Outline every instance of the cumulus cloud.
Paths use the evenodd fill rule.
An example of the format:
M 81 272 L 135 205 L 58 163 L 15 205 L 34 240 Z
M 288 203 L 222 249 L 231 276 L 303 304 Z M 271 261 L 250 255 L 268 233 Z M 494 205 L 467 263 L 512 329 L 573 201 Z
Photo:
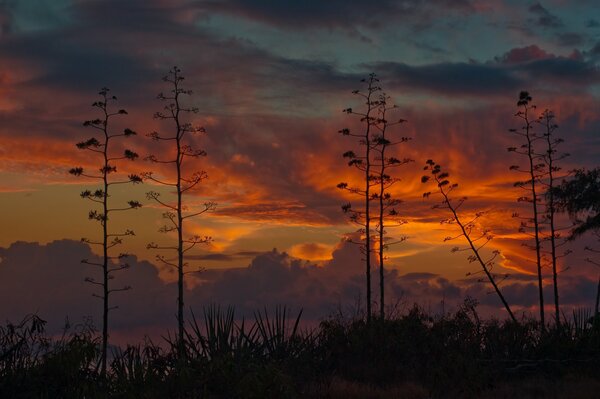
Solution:
M 62 240 L 43 245 L 36 243 L 15 242 L 9 248 L 0 248 L 0 275 L 6 286 L 0 293 L 0 312 L 5 320 L 17 321 L 26 314 L 35 313 L 48 320 L 50 331 L 58 331 L 67 316 L 74 322 L 80 322 L 87 317 L 92 317 L 97 327 L 101 314 L 101 301 L 91 294 L 99 294 L 92 285 L 84 282 L 86 277 L 94 277 L 97 281 L 100 275 L 96 267 L 82 264 L 81 259 L 88 259 L 92 262 L 98 261 L 98 257 L 93 254 L 88 246 L 75 241 Z M 112 294 L 110 303 L 120 308 L 111 312 L 111 328 L 118 330 L 126 330 L 130 328 L 143 328 L 151 330 L 158 326 L 168 326 L 174 318 L 175 310 L 170 308 L 174 303 L 175 285 L 162 283 L 155 268 L 147 262 L 139 262 L 133 256 L 129 261 L 131 268 L 116 275 L 112 283 L 115 288 L 129 285 L 133 287 L 132 291 Z
M 318 243 L 301 243 L 293 246 L 290 250 L 290 255 L 294 256 L 294 257 L 312 260 L 320 260 L 329 259 L 331 255 L 331 248 L 326 245 Z
M 364 303 L 364 267 L 357 245 L 342 241 L 335 248 L 330 259 L 319 266 L 276 250 L 258 254 L 247 267 L 207 271 L 202 277 L 201 283 L 186 291 L 186 307 L 198 314 L 201 308 L 210 304 L 233 305 L 240 316 L 251 317 L 255 311 L 284 304 L 297 311 L 303 308 L 306 321 L 317 321 L 341 309 L 355 309 L 357 303 Z M 62 240 L 46 244 L 17 242 L 6 248 L 0 248 L 0 274 L 5 288 L 0 293 L 0 311 L 6 319 L 14 321 L 30 313 L 36 313 L 49 321 L 50 332 L 59 332 L 66 317 L 75 323 L 90 315 L 98 326 L 101 312 L 100 300 L 91 296 L 94 288 L 83 282 L 84 278 L 94 273 L 93 267 L 79 263 L 82 258 L 96 259 L 87 245 L 74 241 Z M 133 285 L 133 290 L 112 296 L 113 303 L 120 308 L 111 312 L 111 329 L 115 335 L 139 338 L 142 334 L 163 332 L 175 325 L 175 308 L 176 286 L 161 281 L 153 265 L 131 258 L 131 269 L 122 272 L 111 284 L 120 285 Z M 468 280 L 452 281 L 435 273 L 419 272 L 400 274 L 398 270 L 390 269 L 386 274 L 387 303 L 407 307 L 417 303 L 435 312 L 442 310 L 442 301 L 446 310 L 456 307 L 467 295 L 480 300 L 484 315 L 501 315 L 502 307 L 495 295 L 490 295 L 489 286 Z M 567 307 L 589 306 L 595 294 L 596 282 L 582 275 L 561 274 L 561 303 Z M 518 309 L 534 313 L 537 302 L 537 286 L 526 275 L 501 285 L 508 301 Z M 373 295 L 377 303 L 377 272 L 373 270 Z M 547 303 L 551 305 L 551 287 L 546 286 Z

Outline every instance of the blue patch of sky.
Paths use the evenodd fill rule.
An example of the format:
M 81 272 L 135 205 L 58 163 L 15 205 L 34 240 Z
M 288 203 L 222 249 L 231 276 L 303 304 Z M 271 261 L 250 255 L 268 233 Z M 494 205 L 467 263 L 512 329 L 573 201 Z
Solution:
M 69 11 L 72 4 L 72 0 L 14 0 L 7 3 L 12 22 L 12 28 L 15 33 L 22 33 L 37 32 L 45 30 L 49 30 L 62 27 L 71 21 L 71 16 Z
M 363 64 L 385 61 L 421 65 L 442 62 L 464 62 L 470 60 L 483 61 L 488 60 L 499 54 L 498 48 L 510 48 L 509 42 L 502 46 L 498 30 L 488 24 L 485 16 L 475 14 L 470 17 L 462 15 L 434 21 L 428 26 L 416 27 L 401 23 L 390 24 L 380 29 L 361 27 L 350 29 L 315 28 L 306 30 L 282 29 L 269 25 L 236 17 L 215 14 L 199 22 L 202 27 L 221 37 L 242 38 L 251 42 L 258 47 L 279 56 L 290 59 L 317 60 L 335 65 L 341 72 L 354 72 Z M 510 38 L 506 37 L 504 41 L 508 42 Z

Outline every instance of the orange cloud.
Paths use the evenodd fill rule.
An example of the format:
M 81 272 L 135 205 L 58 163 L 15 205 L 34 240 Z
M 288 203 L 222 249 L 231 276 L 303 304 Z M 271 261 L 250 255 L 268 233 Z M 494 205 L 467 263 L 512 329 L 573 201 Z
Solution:
M 320 261 L 324 260 L 331 259 L 332 246 L 319 243 L 303 243 L 295 245 L 290 248 L 289 253 L 291 256 L 312 261 Z

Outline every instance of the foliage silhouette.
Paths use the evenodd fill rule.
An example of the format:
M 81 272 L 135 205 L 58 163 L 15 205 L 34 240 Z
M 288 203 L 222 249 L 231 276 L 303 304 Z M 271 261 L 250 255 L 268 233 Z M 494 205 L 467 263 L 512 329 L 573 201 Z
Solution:
M 458 200 L 453 200 L 450 195 L 459 185 L 456 183 L 452 183 L 449 178 L 449 173 L 442 171 L 441 166 L 432 160 L 427 160 L 424 170 L 429 171 L 431 175 L 426 175 L 421 178 L 422 183 L 426 183 L 432 180 L 436 185 L 438 194 L 442 196 L 442 200 L 440 204 L 434 205 L 434 209 L 442 207 L 447 208 L 453 215 L 449 218 L 442 220 L 442 224 L 456 224 L 460 229 L 460 234 L 454 237 L 446 237 L 443 241 L 451 241 L 463 237 L 466 239 L 469 244 L 467 248 L 454 247 L 451 252 L 468 251 L 473 252 L 468 258 L 470 262 L 477 262 L 480 264 L 482 271 L 498 296 L 513 322 L 518 323 L 509 305 L 499 288 L 499 284 L 509 276 L 506 273 L 498 283 L 496 274 L 493 274 L 494 261 L 500 252 L 494 249 L 493 254 L 490 258 L 485 260 L 482 256 L 481 251 L 493 238 L 489 230 L 483 229 L 480 233 L 476 233 L 478 220 L 484 215 L 484 212 L 477 212 L 473 218 L 465 223 L 459 216 L 458 211 L 466 201 L 468 197 L 462 197 Z M 427 192 L 423 194 L 424 199 L 430 197 L 432 192 Z
M 214 210 L 217 204 L 211 202 L 205 202 L 201 210 L 187 211 L 188 207 L 183 202 L 183 197 L 208 177 L 205 171 L 195 172 L 188 176 L 184 175 L 184 161 L 206 156 L 206 151 L 194 148 L 188 141 L 189 136 L 205 134 L 205 129 L 191 124 L 183 120 L 183 114 L 193 114 L 198 112 L 198 108 L 185 108 L 182 103 L 182 95 L 191 95 L 192 91 L 182 87 L 183 77 L 179 68 L 174 66 L 162 80 L 170 86 L 168 94 L 159 93 L 157 98 L 166 103 L 163 110 L 154 114 L 154 119 L 171 121 L 173 130 L 172 135 L 166 135 L 154 132 L 147 135 L 155 141 L 167 144 L 172 143 L 175 151 L 174 159 L 163 159 L 151 154 L 146 159 L 154 164 L 170 165 L 174 167 L 175 177 L 171 180 L 164 180 L 158 177 L 152 172 L 147 172 L 143 174 L 144 179 L 153 183 L 169 187 L 175 190 L 176 200 L 174 204 L 162 199 L 160 193 L 153 191 L 147 192 L 147 198 L 167 209 L 162 216 L 167 222 L 159 231 L 163 233 L 175 232 L 177 236 L 177 246 L 161 245 L 152 242 L 147 245 L 148 249 L 177 251 L 177 259 L 173 260 L 161 254 L 156 254 L 156 259 L 162 264 L 175 268 L 177 272 L 177 282 L 178 286 L 177 307 L 178 337 L 181 355 L 185 355 L 184 340 L 184 278 L 190 271 L 185 269 L 189 267 L 184 255 L 199 244 L 207 244 L 211 242 L 212 237 L 195 235 L 185 238 L 185 229 L 184 222 L 189 219 Z
M 600 243 L 600 167 L 590 170 L 579 169 L 574 171 L 574 176 L 569 180 L 564 180 L 559 187 L 554 187 L 552 193 L 556 199 L 556 207 L 558 212 L 568 212 L 575 220 L 575 226 L 571 233 L 570 239 L 574 239 L 582 235 L 587 232 L 592 232 L 598 239 Z M 600 276 L 599 274 L 594 310 L 594 319 L 596 323 L 600 325 Z M 593 257 L 589 257 L 585 260 L 596 267 L 600 267 L 600 261 Z M 600 250 L 586 245 L 585 250 L 593 254 L 599 254 Z M 585 219 L 578 219 L 582 215 Z
M 540 183 L 545 189 L 545 214 L 541 219 L 542 222 L 548 224 L 549 232 L 548 237 L 544 238 L 550 243 L 550 260 L 553 277 L 553 282 L 555 313 L 555 322 L 558 326 L 560 322 L 560 311 L 558 281 L 558 261 L 567 255 L 572 251 L 568 250 L 559 255 L 558 249 L 566 244 L 566 240 L 562 239 L 561 232 L 562 229 L 557 225 L 556 217 L 557 209 L 555 197 L 555 188 L 558 175 L 561 170 L 557 163 L 569 155 L 565 153 L 558 153 L 558 147 L 564 140 L 556 137 L 555 132 L 559 127 L 555 122 L 555 115 L 551 110 L 545 109 L 539 117 L 537 122 L 542 126 L 543 132 L 543 136 L 546 146 L 541 158 L 545 166 L 545 171 Z
M 547 379 L 536 383 L 540 390 L 551 381 L 572 374 L 581 376 L 568 387 L 587 382 L 590 398 L 596 394 L 600 353 L 600 330 L 586 322 L 587 312 L 579 311 L 554 334 L 540 334 L 537 321 L 524 319 L 521 323 L 481 319 L 477 311 L 477 301 L 467 298 L 462 306 L 452 312 L 432 315 L 415 306 L 388 319 L 375 319 L 368 325 L 364 319 L 347 318 L 343 315 L 327 318 L 312 330 L 301 330 L 297 326 L 300 315 L 292 315 L 286 308 L 257 312 L 252 322 L 240 321 L 233 308 L 206 307 L 201 323 L 193 317 L 185 336 L 186 357 L 180 358 L 178 340 L 159 345 L 149 341 L 114 351 L 106 377 L 102 378 L 94 364 L 100 355 L 94 331 L 87 325 L 66 328 L 62 337 L 50 338 L 44 331 L 45 322 L 33 315 L 19 323 L 0 326 L 0 396 L 14 398 L 49 397 L 72 398 L 259 398 L 302 398 L 345 397 L 333 394 L 340 381 L 372 387 L 356 397 L 370 397 L 375 392 L 403 384 L 413 384 L 423 398 L 467 398 L 484 397 L 495 392 L 500 384 L 518 384 L 540 378 Z M 378 397 L 403 397 L 407 395 L 396 393 Z
M 403 202 L 399 199 L 394 197 L 390 188 L 401 180 L 390 175 L 390 170 L 414 161 L 406 157 L 402 159 L 388 155 L 388 150 L 399 144 L 408 142 L 411 138 L 405 137 L 395 138 L 390 135 L 389 129 L 406 122 L 406 119 L 389 120 L 389 113 L 398 106 L 389 104 L 390 97 L 383 93 L 379 96 L 377 107 L 378 115 L 377 122 L 373 125 L 375 132 L 371 140 L 374 152 L 377 154 L 372 162 L 372 167 L 376 170 L 374 180 L 378 185 L 378 190 L 372 196 L 378 203 L 378 220 L 375 230 L 378 237 L 379 283 L 379 317 L 384 319 L 385 315 L 385 251 L 392 245 L 405 241 L 407 237 L 403 236 L 396 238 L 389 237 L 387 229 L 401 226 L 407 223 L 406 219 L 401 219 L 398 207 Z
M 541 199 L 539 192 L 539 185 L 544 173 L 545 164 L 542 155 L 536 152 L 535 143 L 543 139 L 534 129 L 536 106 L 531 104 L 532 98 L 527 91 L 521 91 L 517 105 L 519 111 L 514 115 L 524 123 L 520 128 L 510 128 L 510 132 L 525 141 L 517 147 L 509 147 L 507 150 L 527 157 L 527 168 L 523 169 L 517 165 L 510 166 L 510 170 L 518 171 L 526 175 L 528 179 L 515 182 L 514 186 L 527 191 L 528 195 L 520 196 L 517 201 L 530 203 L 532 207 L 532 215 L 524 217 L 517 213 L 512 216 L 521 220 L 519 232 L 525 234 L 528 229 L 533 228 L 534 250 L 536 254 L 536 262 L 538 281 L 538 287 L 540 322 L 541 328 L 545 330 L 545 319 L 543 285 L 541 242 L 541 228 L 540 223 L 541 213 L 539 207 Z M 522 245 L 528 246 L 527 242 Z
M 365 91 L 356 90 L 352 92 L 364 102 L 364 111 L 357 111 L 352 108 L 344 109 L 345 114 L 357 116 L 361 124 L 362 132 L 354 133 L 347 127 L 339 131 L 342 135 L 357 138 L 359 145 L 365 147 L 361 155 L 349 150 L 342 155 L 348 160 L 348 166 L 353 167 L 361 172 L 364 188 L 354 187 L 345 182 L 338 183 L 338 188 L 362 198 L 363 203 L 358 208 L 351 203 L 347 203 L 342 206 L 344 213 L 348 214 L 351 221 L 359 226 L 360 241 L 349 241 L 359 245 L 364 256 L 366 271 L 366 294 L 367 318 L 369 322 L 372 316 L 371 259 L 372 254 L 377 253 L 379 262 L 379 315 L 383 318 L 385 314 L 384 269 L 386 249 L 395 243 L 404 241 L 405 236 L 392 243 L 388 238 L 386 228 L 396 227 L 404 224 L 406 220 L 400 219 L 397 207 L 402 201 L 393 197 L 390 188 L 400 180 L 391 176 L 388 171 L 413 161 L 407 158 L 401 160 L 393 156 L 389 156 L 386 151 L 399 144 L 410 140 L 406 137 L 395 139 L 389 136 L 389 129 L 406 121 L 404 119 L 388 120 L 389 114 L 397 106 L 389 104 L 390 97 L 385 94 L 379 84 L 379 80 L 373 72 L 368 78 L 361 81 L 367 86 Z M 372 216 L 373 208 L 370 202 L 375 202 L 378 207 L 376 215 Z M 378 250 L 375 252 L 373 245 L 376 238 L 378 242 Z M 373 229 L 373 218 L 377 223 Z
M 115 273 L 126 269 L 130 266 L 125 259 L 130 255 L 126 253 L 120 253 L 116 256 L 110 255 L 110 250 L 123 243 L 123 237 L 135 235 L 134 231 L 129 229 L 118 232 L 112 231 L 109 227 L 111 213 L 136 209 L 142 206 L 140 202 L 131 200 L 123 207 L 111 207 L 110 199 L 112 194 L 112 187 L 116 185 L 141 183 L 142 179 L 138 175 L 130 174 L 127 179 L 110 179 L 117 171 L 116 162 L 120 160 L 134 160 L 138 158 L 138 154 L 126 148 L 121 156 L 114 156 L 111 149 L 114 142 L 117 138 L 124 138 L 137 135 L 133 130 L 126 128 L 120 133 L 113 133 L 110 124 L 112 117 L 128 114 L 123 108 L 116 111 L 111 110 L 110 104 L 117 101 L 117 97 L 109 94 L 109 89 L 103 88 L 99 93 L 101 99 L 91 105 L 100 111 L 100 118 L 84 121 L 84 126 L 97 130 L 100 138 L 92 137 L 85 141 L 77 143 L 76 148 L 98 154 L 101 158 L 102 165 L 99 169 L 99 174 L 89 173 L 82 167 L 74 167 L 68 172 L 76 176 L 81 176 L 101 182 L 102 187 L 93 191 L 85 190 L 81 193 L 81 197 L 101 206 L 101 211 L 94 209 L 89 211 L 88 218 L 99 223 L 102 229 L 102 240 L 98 241 L 82 238 L 83 242 L 92 245 L 96 245 L 102 247 L 102 263 L 94 262 L 85 259 L 81 262 L 102 269 L 102 280 L 98 281 L 92 277 L 88 277 L 85 281 L 101 289 L 101 294 L 92 294 L 102 300 L 103 304 L 101 374 L 106 375 L 106 363 L 108 339 L 109 312 L 119 306 L 111 306 L 109 300 L 112 293 L 130 290 L 131 286 L 113 288 L 110 281 L 115 278 Z
M 560 186 L 556 187 L 554 193 L 557 202 L 556 206 L 559 211 L 565 211 L 574 217 L 582 216 L 586 219 L 576 219 L 576 226 L 572 232 L 572 237 L 576 237 L 588 231 L 600 229 L 600 168 L 596 168 L 591 170 L 579 169 L 574 171 L 572 179 L 564 181 Z
M 367 78 L 360 81 L 366 84 L 366 91 L 355 90 L 351 92 L 364 100 L 365 110 L 359 113 L 351 108 L 343 109 L 344 113 L 357 116 L 363 126 L 361 132 L 355 134 L 348 128 L 341 129 L 339 133 L 345 136 L 353 137 L 358 139 L 358 144 L 364 147 L 362 154 L 357 154 L 352 151 L 344 152 L 343 157 L 348 159 L 348 166 L 358 169 L 363 175 L 364 188 L 350 186 L 345 182 L 338 183 L 337 187 L 362 198 L 363 203 L 360 208 L 353 207 L 351 203 L 344 204 L 342 208 L 343 212 L 349 215 L 350 220 L 359 226 L 358 232 L 361 236 L 360 241 L 353 242 L 359 245 L 365 261 L 366 291 L 366 304 L 367 320 L 370 321 L 372 316 L 371 260 L 372 252 L 371 201 L 374 201 L 371 191 L 376 185 L 375 176 L 371 170 L 371 152 L 373 151 L 372 136 L 375 124 L 377 124 L 378 96 L 381 91 L 379 80 L 373 72 Z

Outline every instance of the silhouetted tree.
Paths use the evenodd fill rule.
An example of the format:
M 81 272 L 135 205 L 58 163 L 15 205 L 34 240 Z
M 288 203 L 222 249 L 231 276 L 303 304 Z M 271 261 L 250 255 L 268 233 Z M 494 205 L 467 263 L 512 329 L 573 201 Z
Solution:
M 539 304 L 540 310 L 540 322 L 543 330 L 545 327 L 545 321 L 542 268 L 540 212 L 539 207 L 541 199 L 539 192 L 539 182 L 543 175 L 545 166 L 542 157 L 535 149 L 535 143 L 544 138 L 534 131 L 535 115 L 532 115 L 537 106 L 531 104 L 532 98 L 526 90 L 519 93 L 519 99 L 516 105 L 521 109 L 514 115 L 522 121 L 523 125 L 518 129 L 509 129 L 510 132 L 525 140 L 519 147 L 509 147 L 508 151 L 526 156 L 528 162 L 527 167 L 523 169 L 517 165 L 512 165 L 510 169 L 526 174 L 528 178 L 525 180 L 515 182 L 514 186 L 526 190 L 528 195 L 518 197 L 518 202 L 526 202 L 532 205 L 532 217 L 523 217 L 516 213 L 513 216 L 521 220 L 520 232 L 528 235 L 527 231 L 533 223 L 533 230 L 534 248 L 536 255 L 536 261 L 538 281 Z
M 600 321 L 600 274 L 598 278 L 597 290 L 595 299 L 594 310 L 594 322 L 596 326 Z M 592 265 L 596 267 L 600 268 L 600 262 L 597 258 L 600 253 L 600 250 L 586 245 L 585 250 L 591 253 L 596 256 L 596 258 L 588 257 L 584 260 Z M 592 232 L 596 236 L 598 244 L 600 242 L 600 231 L 597 230 Z
M 362 172 L 363 187 L 354 187 L 345 182 L 339 183 L 337 187 L 347 191 L 362 198 L 363 203 L 360 208 L 352 207 L 351 203 L 344 204 L 341 209 L 349 216 L 351 221 L 360 226 L 358 231 L 362 239 L 356 243 L 360 245 L 361 251 L 365 257 L 366 275 L 366 303 L 367 321 L 371 321 L 372 313 L 371 272 L 372 238 L 371 203 L 375 198 L 371 190 L 378 185 L 376 175 L 372 170 L 372 154 L 375 145 L 372 141 L 375 126 L 379 123 L 378 119 L 379 101 L 378 95 L 381 91 L 378 78 L 373 72 L 368 78 L 360 81 L 367 84 L 366 92 L 356 90 L 352 92 L 364 101 L 364 111 L 358 112 L 350 108 L 344 109 L 345 113 L 358 116 L 362 125 L 361 132 L 353 133 L 347 127 L 339 131 L 342 135 L 358 138 L 358 144 L 364 148 L 360 155 L 352 151 L 344 152 L 343 157 L 348 159 L 348 165 L 357 169 Z
M 442 223 L 451 225 L 456 224 L 460 229 L 460 234 L 453 237 L 446 237 L 443 241 L 450 241 L 462 237 L 466 239 L 469 245 L 467 248 L 454 247 L 451 252 L 456 252 L 469 250 L 473 253 L 468 258 L 469 262 L 478 262 L 491 285 L 503 304 L 513 322 L 517 321 L 508 303 L 500 290 L 499 285 L 509 275 L 504 275 L 498 283 L 496 276 L 493 272 L 495 258 L 501 253 L 497 250 L 494 250 L 492 256 L 486 260 L 482 257 L 481 251 L 493 238 L 489 230 L 485 229 L 479 232 L 475 231 L 477 226 L 477 222 L 485 212 L 477 212 L 474 217 L 466 222 L 461 219 L 458 212 L 467 199 L 467 197 L 462 197 L 458 200 L 453 200 L 450 195 L 459 185 L 456 183 L 452 183 L 449 179 L 449 173 L 441 171 L 441 166 L 432 160 L 428 160 L 423 170 L 430 171 L 430 175 L 426 175 L 421 178 L 422 183 L 426 183 L 432 179 L 436 185 L 438 193 L 442 196 L 442 203 L 434 205 L 434 209 L 444 207 L 451 211 L 452 217 L 442 220 Z M 422 197 L 428 198 L 432 192 L 425 192 Z
M 153 242 L 147 245 L 148 249 L 176 251 L 177 255 L 175 260 L 160 254 L 156 255 L 156 259 L 163 264 L 175 268 L 177 272 L 178 282 L 177 314 L 178 328 L 178 344 L 180 357 L 184 355 L 184 278 L 190 271 L 185 269 L 189 266 L 184 257 L 186 253 L 199 244 L 205 244 L 211 242 L 211 237 L 195 235 L 185 238 L 185 221 L 215 209 L 216 204 L 212 202 L 205 202 L 201 210 L 189 211 L 183 200 L 183 196 L 208 177 L 205 171 L 194 172 L 190 175 L 184 175 L 184 163 L 186 159 L 195 159 L 206 155 L 206 151 L 193 148 L 191 142 L 187 140 L 189 136 L 194 135 L 205 134 L 205 129 L 184 121 L 183 114 L 198 113 L 198 108 L 186 108 L 182 103 L 182 95 L 191 95 L 193 91 L 182 88 L 182 82 L 184 78 L 179 67 L 173 67 L 163 79 L 171 87 L 167 94 L 161 93 L 157 96 L 159 100 L 166 102 L 163 110 L 154 114 L 155 119 L 172 121 L 172 133 L 166 135 L 155 132 L 150 133 L 149 137 L 158 142 L 172 144 L 174 153 L 173 158 L 165 159 L 150 155 L 146 159 L 156 164 L 173 166 L 173 175 L 170 180 L 157 177 L 153 172 L 147 172 L 142 175 L 145 179 L 157 184 L 169 187 L 175 191 L 176 198 L 174 202 L 162 199 L 160 193 L 153 191 L 147 192 L 147 198 L 154 201 L 166 209 L 162 216 L 167 222 L 159 231 L 163 233 L 175 232 L 177 236 L 177 244 L 173 246 L 162 246 Z
M 377 122 L 373 125 L 375 132 L 371 141 L 376 155 L 371 164 L 376 171 L 374 180 L 378 186 L 372 197 L 378 201 L 378 220 L 375 230 L 378 236 L 379 277 L 380 295 L 379 311 L 381 320 L 385 317 L 385 287 L 384 283 L 385 259 L 385 251 L 392 245 L 404 241 L 406 236 L 391 239 L 388 235 L 386 228 L 398 227 L 406 223 L 406 220 L 401 218 L 397 210 L 398 205 L 403 202 L 399 199 L 394 197 L 390 189 L 395 184 L 401 180 L 390 175 L 390 170 L 413 161 L 407 158 L 400 159 L 388 155 L 387 150 L 399 144 L 411 140 L 406 137 L 394 138 L 390 136 L 388 129 L 407 121 L 400 119 L 392 121 L 388 120 L 389 112 L 398 106 L 388 104 L 390 97 L 383 93 L 379 97 Z
M 561 254 L 558 253 L 558 249 L 565 244 L 566 240 L 561 240 L 560 228 L 557 226 L 556 217 L 555 188 L 557 175 L 562 169 L 557 163 L 569 155 L 565 153 L 558 153 L 558 146 L 565 140 L 555 137 L 554 133 L 558 127 L 555 121 L 555 114 L 546 108 L 542 113 L 538 119 L 538 123 L 542 126 L 543 132 L 542 136 L 546 145 L 546 149 L 542 156 L 542 159 L 545 165 L 544 178 L 540 180 L 540 184 L 545 187 L 545 214 L 541 220 L 549 225 L 549 234 L 547 238 L 550 243 L 550 261 L 552 267 L 556 326 L 560 325 L 560 312 L 558 282 L 558 260 L 571 252 L 568 250 Z
M 136 184 L 143 180 L 135 174 L 130 174 L 127 180 L 120 179 L 111 180 L 111 176 L 117 172 L 116 162 L 120 160 L 135 160 L 139 155 L 127 148 L 121 156 L 113 156 L 111 146 L 116 138 L 134 136 L 135 132 L 128 128 L 124 129 L 122 133 L 112 133 L 109 123 L 114 116 L 128 114 L 123 108 L 115 112 L 111 110 L 109 104 L 118 100 L 115 96 L 109 95 L 109 89 L 104 88 L 98 93 L 102 98 L 91 105 L 101 112 L 100 118 L 85 121 L 84 126 L 92 128 L 98 131 L 99 138 L 92 137 L 86 141 L 77 143 L 77 148 L 98 154 L 102 161 L 99 173 L 89 173 L 82 167 L 72 168 L 69 172 L 76 176 L 81 176 L 101 181 L 102 187 L 92 191 L 87 189 L 81 193 L 81 197 L 99 205 L 101 210 L 89 210 L 89 219 L 100 223 L 102 230 L 102 240 L 97 242 L 83 237 L 82 241 L 91 245 L 102 246 L 102 263 L 96 262 L 85 259 L 82 263 L 102 268 L 102 280 L 98 281 L 92 277 L 88 277 L 85 281 L 100 288 L 102 294 L 92 294 L 103 301 L 102 339 L 101 362 L 101 375 L 106 376 L 109 312 L 118 306 L 110 306 L 109 298 L 112 293 L 129 290 L 130 286 L 114 288 L 110 284 L 115 272 L 124 270 L 130 266 L 123 260 L 129 255 L 125 253 L 121 253 L 116 256 L 110 256 L 109 251 L 122 243 L 123 237 L 134 235 L 133 231 L 128 229 L 124 231 L 115 233 L 109 229 L 110 215 L 115 212 L 125 211 L 141 207 L 140 202 L 131 200 L 127 202 L 127 206 L 119 207 L 111 207 L 112 186 L 129 183 Z
M 569 180 L 565 180 L 557 187 L 552 190 L 556 203 L 556 209 L 560 212 L 568 212 L 575 220 L 575 226 L 571 233 L 570 239 L 574 239 L 589 231 L 596 235 L 600 243 L 600 167 L 590 170 L 579 169 L 574 171 L 574 176 Z M 600 282 L 600 277 L 599 275 L 595 304 L 595 323 L 599 322 Z M 600 262 L 592 258 L 585 259 L 591 264 L 600 267 Z M 586 246 L 585 250 L 595 254 L 600 253 L 600 251 L 591 247 Z
M 554 191 L 558 211 L 566 211 L 575 218 L 576 227 L 571 231 L 571 237 L 575 238 L 590 230 L 600 230 L 600 168 L 596 168 L 591 170 L 580 169 L 574 171 L 574 175 L 571 179 L 563 181 Z

